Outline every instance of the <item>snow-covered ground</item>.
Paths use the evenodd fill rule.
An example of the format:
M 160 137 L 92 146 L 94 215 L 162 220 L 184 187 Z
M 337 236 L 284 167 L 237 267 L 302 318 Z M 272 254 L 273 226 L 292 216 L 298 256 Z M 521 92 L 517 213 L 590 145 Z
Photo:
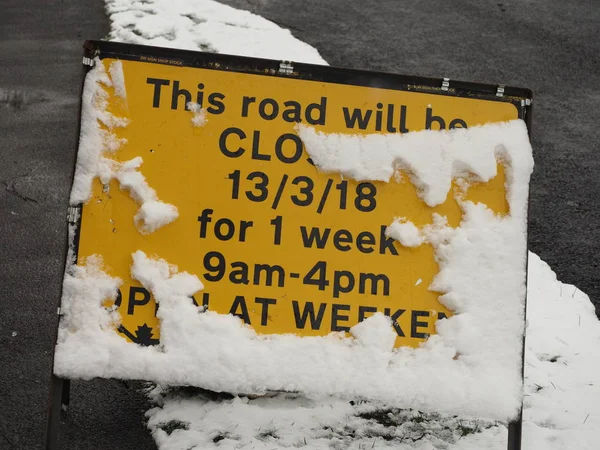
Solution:
M 476 421 L 391 408 L 375 403 L 354 404 L 333 398 L 326 401 L 316 402 L 302 397 L 281 395 L 271 398 L 218 398 L 194 389 L 170 390 L 157 387 L 148 392 L 158 406 L 148 412 L 149 426 L 161 450 L 196 448 L 276 449 L 302 447 L 318 449 L 359 449 L 382 448 L 408 449 L 499 450 L 506 448 L 507 431 L 505 425 L 488 421 Z M 530 252 L 529 261 L 528 312 L 523 450 L 597 450 L 600 434 L 600 326 L 588 297 L 574 286 L 561 283 L 547 264 Z
M 253 57 L 307 62 L 317 64 L 327 64 L 314 48 L 292 36 L 291 31 L 282 29 L 275 24 L 261 17 L 245 11 L 238 10 L 211 0 L 105 0 L 111 23 L 110 40 L 148 45 L 242 55 Z
M 160 449 L 257 448 L 273 449 L 294 447 L 317 448 L 335 448 L 461 449 L 504 449 L 506 445 L 506 427 L 500 423 L 394 409 L 378 403 L 352 403 L 334 398 L 319 402 L 300 396 L 279 395 L 269 398 L 229 398 L 193 389 L 173 390 L 157 387 L 148 392 L 158 406 L 148 412 L 149 425 Z M 575 287 L 559 283 L 549 267 L 534 254 L 529 255 L 529 269 L 523 448 L 532 450 L 597 449 L 600 432 L 600 327 L 589 298 Z M 224 6 L 209 0 L 106 0 L 112 24 L 111 39 L 129 42 L 325 64 L 316 50 L 294 38 L 291 33 L 260 17 Z

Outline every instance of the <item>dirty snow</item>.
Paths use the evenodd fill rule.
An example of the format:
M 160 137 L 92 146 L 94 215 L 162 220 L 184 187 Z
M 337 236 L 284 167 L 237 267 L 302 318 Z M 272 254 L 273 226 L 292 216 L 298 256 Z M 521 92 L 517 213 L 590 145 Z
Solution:
M 289 448 L 330 449 L 433 449 L 432 444 L 438 448 L 467 450 L 502 449 L 502 445 L 488 445 L 492 443 L 500 444 L 506 441 L 506 429 L 497 422 L 444 416 L 436 413 L 428 414 L 413 410 L 397 410 L 384 405 L 360 401 L 352 402 L 330 397 L 317 401 L 296 394 L 281 394 L 266 398 L 250 399 L 246 397 L 229 398 L 225 396 L 219 396 L 215 399 L 198 390 L 171 390 L 158 387 L 149 392 L 150 397 L 160 406 L 147 413 L 154 438 L 162 450 L 172 450 L 190 448 L 208 449 L 223 448 L 250 449 L 256 448 L 279 449 Z M 460 447 L 451 445 L 460 441 Z M 480 446 L 484 437 L 485 447 Z

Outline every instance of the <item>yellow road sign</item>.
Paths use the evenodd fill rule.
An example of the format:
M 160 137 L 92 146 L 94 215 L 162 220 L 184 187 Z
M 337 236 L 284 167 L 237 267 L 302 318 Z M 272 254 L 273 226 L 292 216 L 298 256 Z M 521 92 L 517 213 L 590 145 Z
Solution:
M 348 134 L 401 133 L 430 129 L 465 127 L 520 118 L 525 110 L 518 101 L 487 94 L 476 95 L 467 89 L 447 91 L 387 76 L 378 82 L 360 77 L 348 78 L 355 72 L 324 68 L 322 76 L 301 75 L 292 69 L 246 68 L 234 58 L 203 64 L 180 57 L 122 54 L 107 54 L 99 62 L 109 71 L 111 64 L 121 60 L 124 84 L 106 88 L 110 113 L 127 119 L 128 125 L 116 130 L 116 135 L 125 142 L 117 152 L 106 156 L 122 163 L 141 156 L 143 163 L 139 169 L 162 202 L 177 206 L 179 218 L 152 233 L 141 233 L 133 220 L 139 206 L 113 179 L 107 187 L 95 178 L 92 199 L 83 205 L 78 248 L 79 262 L 96 253 L 103 256 L 107 272 L 124 280 L 118 301 L 124 337 L 143 344 L 158 343 L 159 329 L 153 297 L 130 276 L 131 254 L 138 250 L 157 256 L 200 278 L 206 288 L 195 296 L 195 302 L 217 312 L 236 314 L 260 333 L 292 333 L 309 336 L 345 330 L 379 310 L 392 318 L 398 336 L 396 345 L 416 346 L 435 331 L 435 321 L 452 313 L 438 302 L 439 293 L 428 289 L 438 270 L 431 245 L 407 249 L 384 233 L 396 217 L 405 217 L 419 227 L 432 222 L 433 212 L 446 216 L 453 227 L 459 224 L 462 213 L 451 191 L 444 203 L 431 209 L 421 200 L 406 174 L 400 173 L 389 182 L 359 182 L 319 171 L 312 163 L 295 129 L 298 122 L 316 127 L 319 131 Z M 487 183 L 472 184 L 466 198 L 486 204 L 500 215 L 508 212 L 502 164 L 497 177 Z M 203 107 L 202 113 L 185 107 L 196 103 Z

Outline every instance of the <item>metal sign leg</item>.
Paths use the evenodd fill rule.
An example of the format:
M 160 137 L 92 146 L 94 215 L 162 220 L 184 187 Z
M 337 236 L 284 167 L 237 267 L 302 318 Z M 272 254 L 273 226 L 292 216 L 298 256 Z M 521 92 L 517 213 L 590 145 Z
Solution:
M 61 398 L 61 406 L 63 411 L 66 411 L 68 406 L 69 406 L 70 396 L 70 384 L 71 384 L 69 379 L 65 379 L 64 381 L 63 379 L 63 386 Z
M 66 392 L 67 398 L 67 405 L 68 403 L 69 387 L 65 388 L 65 384 L 69 385 L 69 381 L 60 378 L 53 374 L 51 378 L 49 398 L 48 413 L 45 450 L 58 450 L 58 441 L 61 411 L 64 397 Z
M 514 421 L 509 423 L 508 428 L 508 450 L 521 450 L 522 426 L 522 415 L 518 419 Z

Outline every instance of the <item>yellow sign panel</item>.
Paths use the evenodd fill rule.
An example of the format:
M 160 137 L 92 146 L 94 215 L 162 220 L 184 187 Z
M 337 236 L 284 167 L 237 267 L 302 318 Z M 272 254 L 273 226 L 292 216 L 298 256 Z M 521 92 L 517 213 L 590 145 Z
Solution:
M 431 209 L 421 200 L 407 176 L 400 174 L 389 182 L 359 182 L 334 174 L 321 173 L 313 164 L 294 128 L 298 122 L 315 126 L 320 132 L 352 134 L 401 133 L 430 129 L 466 127 L 518 118 L 518 109 L 509 102 L 343 84 L 122 59 L 126 98 L 107 87 L 109 111 L 130 122 L 115 133 L 127 141 L 111 158 L 123 162 L 139 156 L 144 160 L 140 170 L 161 201 L 177 206 L 179 217 L 172 223 L 150 234 L 140 234 L 133 220 L 139 206 L 113 179 L 108 187 L 94 179 L 92 199 L 83 207 L 78 252 L 79 262 L 89 255 L 102 254 L 108 273 L 124 280 L 117 302 L 122 319 L 121 331 L 127 339 L 144 344 L 158 343 L 159 329 L 155 303 L 150 294 L 130 276 L 131 254 L 138 250 L 161 258 L 200 278 L 206 288 L 195 295 L 195 302 L 219 313 L 237 315 L 259 333 L 292 333 L 307 336 L 346 330 L 379 310 L 391 317 L 398 336 L 396 345 L 416 346 L 435 331 L 435 321 L 452 313 L 438 302 L 439 293 L 428 289 L 438 270 L 431 245 L 408 249 L 384 234 L 396 217 L 405 217 L 419 227 L 432 222 L 433 212 L 447 217 L 451 226 L 459 225 L 462 213 L 451 191 L 444 203 Z M 508 212 L 502 165 L 496 178 L 487 183 L 470 185 L 466 198 L 484 203 L 501 215 Z M 198 102 L 206 111 L 205 120 L 192 121 L 198 114 L 185 109 L 188 102 Z M 116 59 L 107 58 L 100 60 L 107 70 Z

